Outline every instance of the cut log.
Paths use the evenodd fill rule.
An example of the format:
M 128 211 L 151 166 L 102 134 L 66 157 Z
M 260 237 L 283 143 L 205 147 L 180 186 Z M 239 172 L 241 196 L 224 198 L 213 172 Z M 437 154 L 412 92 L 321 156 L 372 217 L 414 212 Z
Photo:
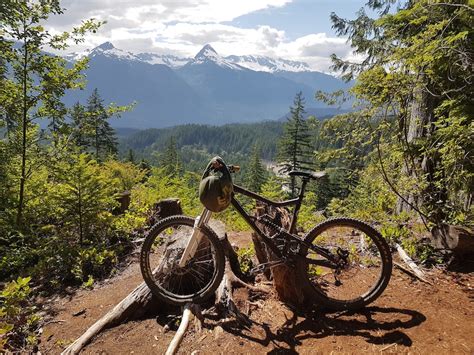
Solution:
M 306 304 L 309 300 L 305 297 L 305 293 L 299 281 L 299 278 L 294 268 L 286 265 L 279 265 L 271 268 L 271 277 L 273 281 L 273 285 L 280 300 L 296 306 L 301 306 Z M 257 208 L 256 217 L 267 215 L 271 217 L 273 223 L 286 229 L 290 227 L 291 219 L 290 214 L 288 210 L 284 208 L 279 208 L 262 204 L 258 204 Z M 252 239 L 253 239 L 257 257 L 260 263 L 278 260 L 277 256 L 268 248 L 257 234 L 253 232 Z M 259 222 L 259 227 L 268 235 L 276 234 L 271 228 Z M 284 239 L 280 239 L 276 235 L 275 240 L 277 244 L 284 243 Z
M 444 225 L 437 226 L 432 229 L 431 240 L 433 246 L 438 249 L 447 249 L 453 251 L 456 255 L 461 256 L 469 254 L 474 254 L 474 231 L 461 226 L 442 224 Z

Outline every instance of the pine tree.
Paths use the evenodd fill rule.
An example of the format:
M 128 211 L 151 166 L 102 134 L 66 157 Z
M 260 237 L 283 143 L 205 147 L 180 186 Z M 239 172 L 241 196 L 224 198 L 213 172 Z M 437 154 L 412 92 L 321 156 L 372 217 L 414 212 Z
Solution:
M 295 97 L 293 106 L 289 108 L 291 114 L 284 126 L 284 132 L 282 137 L 279 142 L 278 160 L 281 165 L 280 171 L 286 173 L 293 170 L 313 170 L 313 164 L 312 160 L 313 154 L 310 131 L 307 123 L 304 117 L 305 112 L 304 107 L 304 99 L 300 91 Z M 292 176 L 290 184 L 291 193 L 294 197 L 296 190 L 295 178 Z
M 112 116 L 106 109 L 103 104 L 103 100 L 100 96 L 97 87 L 88 99 L 87 104 L 87 123 L 90 128 L 90 135 L 89 139 L 95 155 L 95 157 L 98 161 L 105 160 L 107 156 L 116 154 L 118 149 L 118 145 L 114 130 L 109 124 L 108 119 Z
M 393 114 L 398 122 L 397 143 L 390 150 L 398 149 L 403 154 L 400 178 L 413 180 L 411 188 L 396 185 L 398 181 L 388 178 L 388 172 L 384 171 L 384 177 L 400 199 L 397 208 L 399 212 L 415 209 L 434 223 L 446 223 L 449 219 L 457 223 L 453 207 L 466 219 L 466 213 L 471 213 L 474 193 L 474 157 L 472 125 L 473 67 L 474 38 L 472 29 L 473 13 L 472 1 L 459 0 L 442 2 L 429 0 L 406 1 L 396 5 L 392 0 L 367 1 L 366 10 L 361 8 L 355 20 L 348 20 L 331 13 L 333 26 L 338 34 L 348 38 L 355 53 L 363 55 L 364 60 L 357 63 L 346 61 L 333 55 L 334 69 L 342 70 L 346 79 L 358 78 L 352 91 L 359 100 L 365 103 L 365 115 L 370 116 Z M 387 125 L 380 125 L 379 131 L 374 136 L 382 136 L 388 132 Z M 380 158 L 381 170 L 384 164 Z M 372 14 L 379 18 L 371 18 Z
M 129 163 L 135 164 L 135 156 L 134 151 L 133 149 L 129 149 L 128 154 L 126 161 L 131 162 Z
M 90 133 L 88 130 L 89 126 L 87 121 L 86 110 L 84 106 L 83 106 L 78 102 L 72 106 L 70 117 L 71 115 L 72 138 L 75 145 L 79 147 L 82 152 L 86 152 L 89 147 L 89 139 Z
M 160 164 L 164 171 L 166 175 L 171 176 L 176 176 L 181 174 L 181 164 L 179 156 L 175 137 L 171 136 L 167 142 L 164 150 L 160 157 Z
M 261 151 L 260 146 L 255 144 L 252 150 L 250 161 L 245 179 L 246 186 L 252 191 L 256 192 L 260 192 L 263 185 L 267 179 L 267 172 L 261 161 Z
M 65 228 L 71 228 L 78 237 L 79 244 L 83 244 L 85 241 L 92 240 L 95 235 L 92 230 L 100 218 L 100 212 L 114 205 L 114 195 L 109 180 L 102 172 L 102 168 L 95 160 L 91 160 L 89 155 L 85 154 L 77 154 L 71 153 L 67 159 L 55 166 L 54 177 L 57 183 L 55 196 L 58 201 L 63 206 L 63 212 L 62 219 Z

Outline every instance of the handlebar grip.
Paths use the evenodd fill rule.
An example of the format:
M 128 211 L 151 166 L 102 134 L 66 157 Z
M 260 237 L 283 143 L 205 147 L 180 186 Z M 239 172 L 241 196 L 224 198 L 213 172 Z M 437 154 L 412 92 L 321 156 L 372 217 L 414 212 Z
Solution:
M 240 171 L 240 166 L 236 165 L 229 165 L 228 167 L 230 172 L 232 173 L 236 173 Z

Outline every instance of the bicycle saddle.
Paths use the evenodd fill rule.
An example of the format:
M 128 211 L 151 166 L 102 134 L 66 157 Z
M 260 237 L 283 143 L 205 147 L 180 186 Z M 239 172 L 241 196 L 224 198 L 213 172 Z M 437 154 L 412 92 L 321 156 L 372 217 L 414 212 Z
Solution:
M 290 176 L 299 176 L 304 178 L 317 180 L 325 176 L 327 172 L 323 171 L 314 172 L 296 171 L 291 171 L 287 174 Z

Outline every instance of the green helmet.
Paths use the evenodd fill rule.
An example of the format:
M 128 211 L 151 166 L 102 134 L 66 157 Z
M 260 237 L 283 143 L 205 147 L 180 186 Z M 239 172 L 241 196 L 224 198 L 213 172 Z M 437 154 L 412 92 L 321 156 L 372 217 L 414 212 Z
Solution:
M 213 212 L 220 212 L 227 208 L 231 201 L 233 190 L 233 185 L 231 176 L 227 166 L 218 155 L 211 160 L 203 174 L 199 188 L 199 195 L 201 203 L 209 210 Z

